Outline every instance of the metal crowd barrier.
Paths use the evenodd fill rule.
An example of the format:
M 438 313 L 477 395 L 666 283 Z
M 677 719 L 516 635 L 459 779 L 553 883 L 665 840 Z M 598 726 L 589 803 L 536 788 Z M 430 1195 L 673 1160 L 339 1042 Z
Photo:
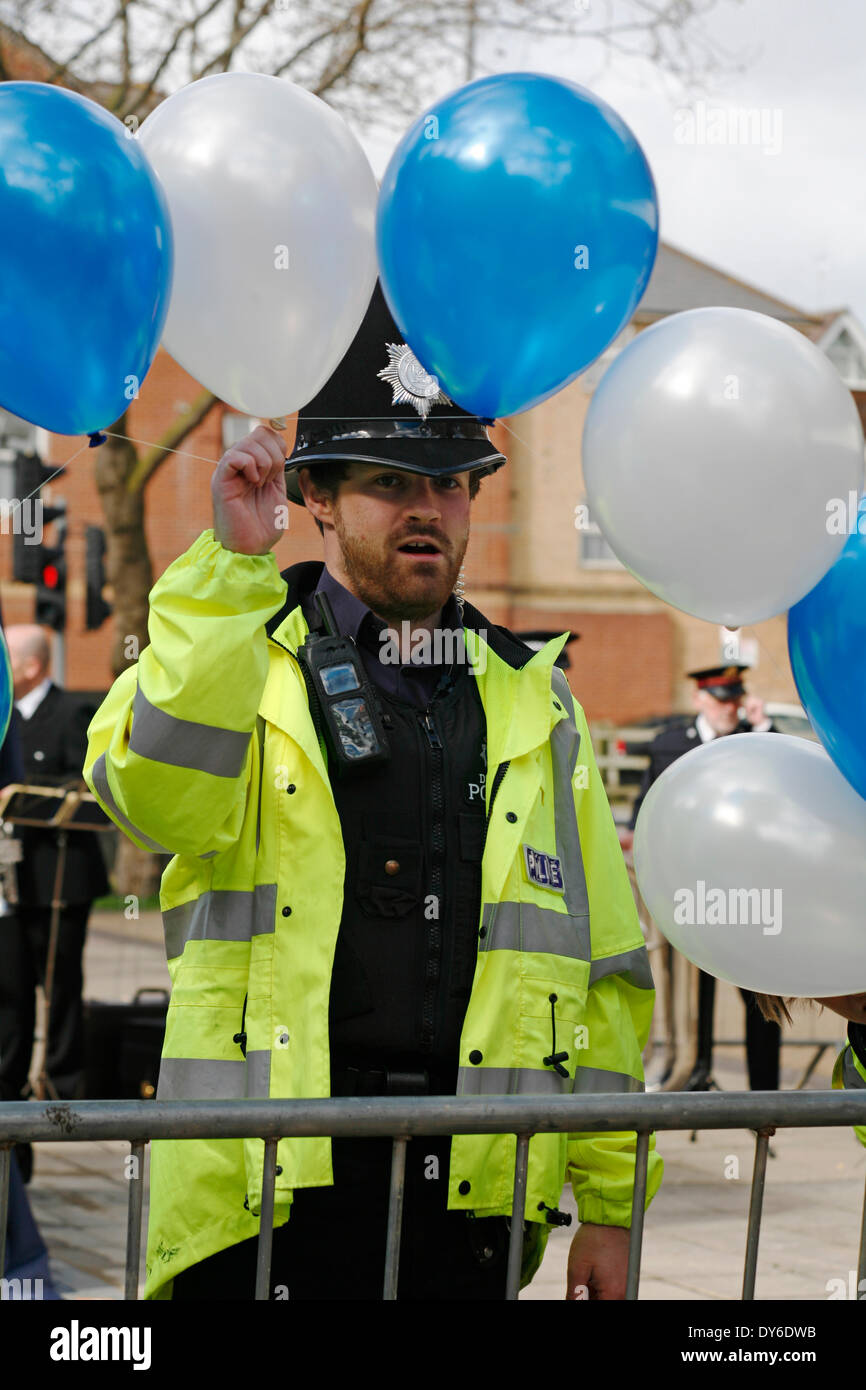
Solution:
M 0 1104 L 0 1278 L 3 1274 L 11 1145 L 19 1142 L 129 1140 L 135 1162 L 129 1190 L 125 1298 L 138 1298 L 144 1182 L 144 1146 L 151 1139 L 216 1138 L 260 1138 L 265 1141 L 262 1197 L 255 1298 L 267 1301 L 270 1277 L 277 1142 L 284 1137 L 392 1137 L 393 1142 L 383 1299 L 392 1301 L 397 1295 L 406 1149 L 410 1137 L 463 1134 L 514 1133 L 517 1141 L 505 1299 L 516 1300 L 519 1290 L 529 1142 L 534 1133 L 635 1131 L 637 1138 L 626 1298 L 633 1301 L 638 1295 L 650 1135 L 653 1130 L 751 1129 L 757 1132 L 747 1232 L 742 1299 L 753 1300 L 769 1138 L 776 1128 L 866 1124 L 866 1091 L 790 1092 L 606 1094 L 555 1097 L 446 1097 L 168 1102 L 149 1101 L 17 1102 Z M 866 1279 L 866 1197 L 864 1192 L 857 1280 Z

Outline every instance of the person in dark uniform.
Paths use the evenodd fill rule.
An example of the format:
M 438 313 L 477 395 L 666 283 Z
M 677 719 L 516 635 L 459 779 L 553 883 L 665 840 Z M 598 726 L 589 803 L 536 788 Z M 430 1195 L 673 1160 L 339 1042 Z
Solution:
M 32 1145 L 18 1143 L 13 1148 L 10 1167 L 8 1219 L 3 1278 L 11 1282 L 20 1282 L 22 1298 L 30 1297 L 57 1301 L 60 1297 L 54 1286 L 48 1262 L 47 1250 L 32 1213 L 25 1188 L 32 1171 Z M 6 734 L 0 747 L 0 788 L 24 781 L 24 769 L 17 715 L 13 707 Z M 14 1002 L 14 981 L 7 976 L 0 962 L 0 1020 L 9 1001 Z M 0 952 L 5 933 L 11 929 L 14 910 L 0 914 Z M 7 1090 L 0 1076 L 0 1102 L 18 1099 L 18 1095 Z M 3 626 L 0 612 L 0 632 Z
M 630 826 L 632 832 L 649 787 L 678 758 L 702 744 L 733 733 L 756 732 L 775 732 L 775 727 L 765 713 L 763 701 L 759 697 L 747 695 L 741 674 L 750 668 L 742 664 L 730 664 L 688 672 L 689 679 L 695 680 L 694 703 L 698 712 L 693 723 L 664 730 L 656 736 L 649 748 L 650 761 L 634 806 Z M 752 991 L 739 989 L 746 1007 L 746 1049 L 750 1089 L 778 1090 L 781 1031 L 777 1021 L 764 1017 Z M 712 1085 L 713 1018 L 716 980 L 702 970 L 699 974 L 698 1041 L 695 1065 L 683 1089 L 703 1090 Z M 740 719 L 740 706 L 747 717 Z
M 21 828 L 22 859 L 18 866 L 18 908 L 11 927 L 0 938 L 0 974 L 14 983 L 0 1012 L 0 1086 L 6 1095 L 17 1098 L 26 1092 L 33 1045 L 36 985 L 45 983 L 53 892 L 58 856 L 57 831 Z M 109 892 L 104 862 L 95 832 L 73 831 L 68 835 L 50 1013 L 47 1028 L 45 1066 L 50 1093 L 67 1100 L 83 1096 L 84 1067 L 82 960 L 87 922 L 93 900 Z M 44 631 L 37 626 L 10 626 L 7 635 L 26 781 L 35 785 L 71 786 L 81 781 L 90 712 L 49 679 L 50 649 Z

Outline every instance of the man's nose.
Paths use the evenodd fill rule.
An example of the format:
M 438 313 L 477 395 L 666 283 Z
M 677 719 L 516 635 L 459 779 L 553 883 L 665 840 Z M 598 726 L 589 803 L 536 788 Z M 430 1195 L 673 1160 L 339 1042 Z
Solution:
M 435 486 L 435 479 L 426 477 L 417 477 L 407 502 L 407 515 L 428 520 L 441 514 L 441 501 L 438 491 Z

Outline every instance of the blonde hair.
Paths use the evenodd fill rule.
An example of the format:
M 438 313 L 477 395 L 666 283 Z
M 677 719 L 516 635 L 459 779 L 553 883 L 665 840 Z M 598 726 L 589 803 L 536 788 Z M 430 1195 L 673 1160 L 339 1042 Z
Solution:
M 815 1005 L 818 1001 L 813 999 L 794 997 L 786 997 L 756 993 L 755 998 L 758 1008 L 765 1019 L 776 1022 L 781 1026 L 785 1023 L 793 1024 L 793 1018 L 788 1006 L 794 1004 Z

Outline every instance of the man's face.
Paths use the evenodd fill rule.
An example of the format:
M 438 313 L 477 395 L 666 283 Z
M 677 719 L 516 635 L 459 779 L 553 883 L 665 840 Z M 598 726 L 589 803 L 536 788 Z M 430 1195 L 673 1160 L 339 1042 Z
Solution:
M 351 463 L 349 477 L 340 484 L 336 498 L 318 513 L 325 526 L 325 559 L 331 572 L 355 592 L 372 610 L 389 623 L 425 619 L 441 609 L 454 587 L 469 539 L 469 473 L 435 477 L 407 472 L 385 465 Z
M 705 689 L 696 691 L 695 702 L 697 709 L 704 714 L 716 734 L 721 736 L 732 733 L 737 727 L 739 722 L 739 708 L 744 696 L 738 696 L 725 700 L 719 700 Z
M 34 688 L 44 677 L 45 673 L 39 661 L 33 657 L 21 635 L 12 627 L 5 634 L 13 683 L 13 699 L 17 700 Z

